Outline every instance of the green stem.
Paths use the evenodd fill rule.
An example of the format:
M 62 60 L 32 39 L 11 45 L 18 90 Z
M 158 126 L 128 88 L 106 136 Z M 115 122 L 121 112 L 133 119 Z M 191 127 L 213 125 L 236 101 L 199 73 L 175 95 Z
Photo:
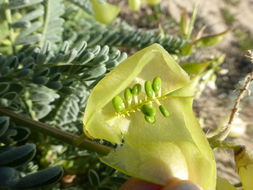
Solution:
M 241 150 L 243 147 L 242 145 L 238 145 L 230 142 L 215 140 L 212 140 L 208 139 L 210 145 L 213 149 L 216 148 L 228 148 L 234 150 L 235 153 Z
M 89 140 L 83 136 L 80 137 L 70 133 L 61 130 L 57 128 L 51 126 L 47 124 L 36 121 L 16 113 L 6 108 L 0 107 L 0 114 L 3 115 L 8 116 L 15 122 L 30 128 L 32 130 L 40 132 L 46 134 L 64 142 L 71 145 L 93 152 L 95 152 L 101 155 L 105 155 L 109 153 L 112 149 L 112 148 L 107 146 L 96 143 L 90 140 Z
M 15 39 L 14 38 L 14 31 L 12 27 L 11 28 L 12 21 L 11 10 L 7 8 L 6 10 L 5 8 L 5 16 L 7 21 L 9 32 L 9 36 L 12 46 L 12 53 L 14 53 L 15 55 L 16 50 L 14 44 Z M 6 2 L 8 5 L 9 1 L 10 0 L 5 0 L 5 4 Z

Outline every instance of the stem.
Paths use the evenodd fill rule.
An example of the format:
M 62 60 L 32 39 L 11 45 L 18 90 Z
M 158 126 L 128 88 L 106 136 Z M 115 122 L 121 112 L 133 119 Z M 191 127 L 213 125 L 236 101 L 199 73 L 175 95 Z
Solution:
M 109 153 L 112 149 L 113 148 L 103 145 L 99 144 L 87 139 L 86 138 L 82 136 L 80 137 L 70 133 L 61 130 L 44 123 L 30 119 L 24 116 L 17 114 L 14 112 L 6 108 L 0 107 L 0 114 L 3 115 L 8 116 L 14 121 L 22 125 L 26 126 L 35 131 L 37 131 L 46 134 L 73 146 L 75 146 L 90 151 L 95 152 L 101 155 L 105 155 Z
M 8 7 L 5 11 L 5 16 L 7 21 L 9 32 L 9 36 L 12 46 L 12 53 L 14 53 L 15 55 L 16 49 L 15 51 L 14 40 L 15 42 L 14 37 L 14 31 L 12 27 L 11 28 L 12 20 L 11 11 Z M 6 2 L 8 5 L 9 1 L 10 0 L 5 0 L 5 4 Z
M 229 120 L 225 128 L 213 136 L 209 138 L 209 142 L 214 142 L 218 140 L 221 141 L 225 140 L 228 135 L 229 134 L 231 130 L 232 124 L 235 118 L 239 111 L 239 107 L 241 100 L 244 96 L 245 94 L 248 90 L 250 84 L 253 79 L 253 72 L 252 72 L 246 76 L 244 82 L 243 88 L 241 88 L 235 102 L 230 114 Z
M 212 148 L 212 149 L 219 148 L 228 148 L 234 150 L 234 153 L 239 152 L 243 147 L 242 145 L 238 145 L 230 142 L 222 141 L 217 141 L 219 140 L 215 141 L 211 143 L 210 144 Z
M 239 107 L 241 100 L 244 96 L 245 94 L 249 89 L 250 84 L 253 80 L 253 72 L 252 72 L 246 76 L 244 82 L 243 88 L 241 88 L 237 97 L 230 115 L 229 120 L 226 126 L 223 130 L 212 136 L 208 139 L 210 143 L 211 144 L 216 142 L 217 141 L 223 141 L 227 137 L 231 130 L 232 124 L 235 118 L 239 111 Z M 246 55 L 250 60 L 253 65 L 253 52 L 249 50 Z

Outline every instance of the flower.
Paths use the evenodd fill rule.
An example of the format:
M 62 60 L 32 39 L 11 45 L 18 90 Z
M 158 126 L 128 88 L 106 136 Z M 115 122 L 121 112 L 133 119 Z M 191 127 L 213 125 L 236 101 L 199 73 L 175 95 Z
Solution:
M 192 110 L 193 95 L 195 90 L 196 80 L 191 80 L 187 74 L 160 45 L 154 44 L 138 52 L 120 64 L 98 83 L 91 93 L 86 108 L 84 118 L 84 133 L 91 138 L 101 139 L 106 140 L 112 143 L 119 144 L 117 148 L 101 158 L 103 162 L 131 176 L 151 182 L 156 184 L 165 185 L 169 179 L 176 178 L 183 180 L 188 180 L 205 190 L 214 190 L 216 182 L 216 166 L 213 154 L 207 140 L 196 119 Z

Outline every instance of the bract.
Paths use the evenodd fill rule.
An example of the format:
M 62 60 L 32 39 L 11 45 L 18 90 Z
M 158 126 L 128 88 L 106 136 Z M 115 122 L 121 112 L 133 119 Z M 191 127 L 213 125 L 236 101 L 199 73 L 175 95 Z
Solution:
M 103 162 L 127 174 L 156 184 L 165 185 L 169 178 L 175 177 L 184 180 L 189 180 L 205 190 L 214 190 L 216 182 L 216 167 L 214 158 L 210 147 L 196 119 L 192 110 L 192 103 L 197 79 L 192 81 L 187 74 L 160 45 L 154 44 L 138 52 L 120 64 L 98 83 L 91 93 L 85 112 L 84 121 L 84 130 L 87 136 L 93 138 L 106 140 L 119 145 L 117 149 L 111 152 L 107 155 L 100 158 Z M 130 88 L 137 83 L 145 87 L 145 82 L 153 79 L 160 76 L 162 83 L 161 94 L 153 98 L 147 98 L 146 94 L 142 90 L 138 96 L 139 102 L 128 105 L 126 102 L 126 109 L 128 111 L 117 113 L 112 104 L 113 98 L 117 96 L 124 96 L 125 89 Z M 156 121 L 152 124 L 146 121 L 140 108 L 145 103 L 151 105 L 159 111 L 159 103 L 166 107 L 170 114 L 167 118 L 160 113 L 156 113 Z

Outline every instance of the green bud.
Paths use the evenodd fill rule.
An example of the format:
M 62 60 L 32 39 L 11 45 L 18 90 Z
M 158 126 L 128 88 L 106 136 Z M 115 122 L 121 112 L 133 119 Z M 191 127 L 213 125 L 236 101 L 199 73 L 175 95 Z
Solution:
M 132 93 L 130 88 L 127 88 L 124 92 L 124 97 L 127 102 L 130 102 L 132 99 Z
M 156 109 L 150 105 L 146 104 L 144 104 L 141 108 L 142 113 L 147 116 L 155 116 L 156 114 Z
M 205 47 L 212 46 L 218 44 L 223 40 L 225 36 L 229 31 L 229 30 L 225 31 L 224 32 L 213 35 L 208 35 L 210 36 L 203 37 L 195 41 L 194 44 L 200 47 Z
M 141 85 L 138 83 L 134 85 L 132 89 L 132 94 L 134 95 L 138 95 L 141 91 Z
M 152 87 L 154 91 L 155 93 L 156 91 L 156 93 L 160 91 L 161 87 L 161 84 L 162 82 L 160 77 L 155 77 L 153 80 Z
M 128 2 L 129 8 L 133 11 L 138 11 L 140 9 L 142 2 L 142 0 L 128 0 Z
M 166 107 L 162 105 L 160 105 L 159 108 L 160 111 L 164 117 L 168 117 L 170 114 Z
M 144 115 L 146 116 L 144 117 L 147 122 L 151 124 L 154 124 L 156 120 L 154 116 L 148 116 Z
M 125 109 L 125 105 L 121 97 L 119 96 L 117 96 L 113 98 L 112 101 L 113 106 L 117 112 L 123 111 Z
M 146 81 L 145 84 L 145 90 L 146 94 L 149 98 L 153 98 L 154 96 L 154 91 L 153 90 L 151 81 Z

